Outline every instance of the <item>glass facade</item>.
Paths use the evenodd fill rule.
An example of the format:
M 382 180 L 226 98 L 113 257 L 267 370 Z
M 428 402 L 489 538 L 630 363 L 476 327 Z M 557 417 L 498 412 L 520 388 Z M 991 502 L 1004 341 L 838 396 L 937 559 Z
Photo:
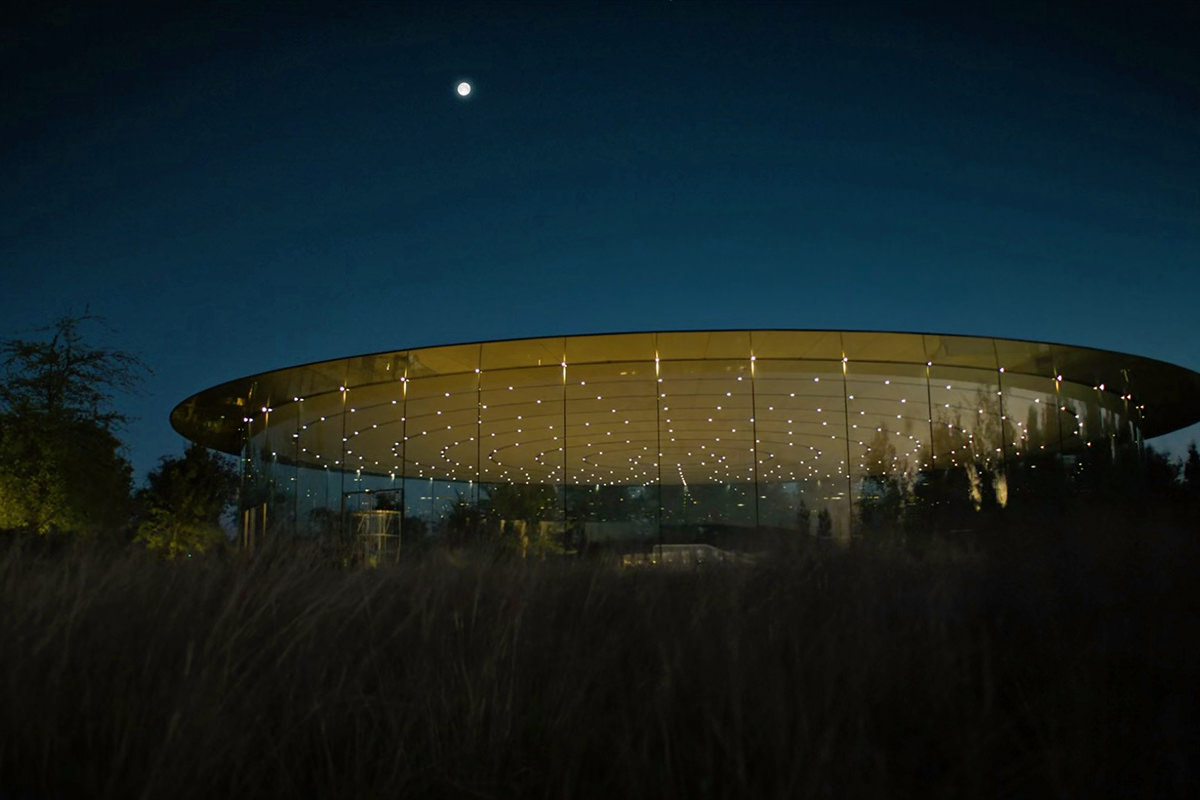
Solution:
M 1138 451 L 1144 431 L 1194 422 L 1197 373 L 1146 359 L 1041 343 L 956 336 L 830 331 L 714 331 L 622 334 L 501 341 L 393 352 L 286 369 L 215 387 L 178 406 L 172 420 L 182 434 L 243 457 L 242 522 L 248 544 L 276 530 L 304 537 L 369 535 L 374 559 L 431 537 L 453 543 L 483 536 L 506 537 L 523 551 L 595 549 L 648 553 L 663 545 L 709 545 L 727 551 L 758 551 L 804 536 L 844 540 L 901 531 L 908 525 L 969 527 L 973 513 L 1045 500 L 1122 453 Z

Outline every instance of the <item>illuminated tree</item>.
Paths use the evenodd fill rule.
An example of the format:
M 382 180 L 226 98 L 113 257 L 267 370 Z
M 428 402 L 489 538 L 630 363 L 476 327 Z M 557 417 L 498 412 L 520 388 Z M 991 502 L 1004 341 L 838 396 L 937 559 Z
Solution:
M 114 349 L 94 347 L 86 342 L 79 329 L 83 323 L 96 321 L 94 317 L 63 317 L 47 330 L 43 340 L 8 339 L 0 342 L 3 376 L 0 386 L 0 529 L 45 533 L 62 532 L 83 535 L 114 534 L 125 526 L 130 508 L 131 468 L 121 453 L 116 431 L 126 418 L 111 407 L 115 392 L 131 390 L 148 370 L 135 356 Z
M 35 412 L 27 412 L 19 415 L 0 414 L 0 530 L 24 531 L 42 534 L 61 532 L 90 537 L 119 534 L 124 528 L 130 513 L 131 467 L 120 454 L 120 443 L 111 432 L 84 420 L 66 420 Z

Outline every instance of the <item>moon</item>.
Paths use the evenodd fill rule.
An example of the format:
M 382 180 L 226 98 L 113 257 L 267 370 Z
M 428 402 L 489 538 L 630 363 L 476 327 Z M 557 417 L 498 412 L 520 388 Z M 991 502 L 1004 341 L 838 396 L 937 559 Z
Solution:
M 472 85 L 467 81 L 460 81 L 456 87 L 456 92 L 460 97 L 465 98 L 470 95 L 473 89 Z

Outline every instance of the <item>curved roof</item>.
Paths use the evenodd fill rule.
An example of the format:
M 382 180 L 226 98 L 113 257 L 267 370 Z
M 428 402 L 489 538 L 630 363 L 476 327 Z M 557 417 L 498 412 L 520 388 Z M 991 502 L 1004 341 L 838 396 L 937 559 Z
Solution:
M 180 402 L 171 413 L 171 425 L 182 435 L 208 447 L 230 453 L 240 453 L 246 419 L 297 400 L 376 386 L 381 393 L 406 381 L 437 377 L 480 385 L 477 373 L 521 375 L 523 371 L 594 365 L 648 365 L 704 361 L 734 369 L 736 364 L 779 362 L 793 364 L 868 363 L 878 370 L 890 365 L 931 365 L 934 370 L 974 369 L 1103 388 L 1115 397 L 1129 395 L 1142 412 L 1142 432 L 1150 438 L 1200 421 L 1200 374 L 1186 368 L 1144 357 L 1090 348 L 1033 341 L 940 334 L 817 330 L 719 330 L 603 334 L 502 340 L 388 351 L 299 365 L 243 377 L 206 389 Z M 521 408 L 531 408 L 546 382 L 516 380 L 506 404 L 515 420 Z

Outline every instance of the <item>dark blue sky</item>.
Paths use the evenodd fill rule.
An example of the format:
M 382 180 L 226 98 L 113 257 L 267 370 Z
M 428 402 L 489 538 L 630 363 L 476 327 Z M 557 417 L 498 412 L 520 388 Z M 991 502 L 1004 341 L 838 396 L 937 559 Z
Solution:
M 25 335 L 62 314 L 90 308 L 116 329 L 103 340 L 139 354 L 155 371 L 141 395 L 121 402 L 137 419 L 125 432 L 138 475 L 183 446 L 166 421 L 173 404 L 201 388 L 251 372 L 363 352 L 478 339 L 642 329 L 776 327 L 920 330 L 1049 340 L 1130 351 L 1200 370 L 1200 13 L 1181 5 L 1134 3 L 1091 11 L 1068 4 L 841 2 L 764 4 L 650 1 L 635 3 L 504 3 L 154 4 L 46 3 L 8 21 L 0 40 L 0 265 L 0 336 Z M 477 87 L 465 103 L 453 91 L 462 77 Z

